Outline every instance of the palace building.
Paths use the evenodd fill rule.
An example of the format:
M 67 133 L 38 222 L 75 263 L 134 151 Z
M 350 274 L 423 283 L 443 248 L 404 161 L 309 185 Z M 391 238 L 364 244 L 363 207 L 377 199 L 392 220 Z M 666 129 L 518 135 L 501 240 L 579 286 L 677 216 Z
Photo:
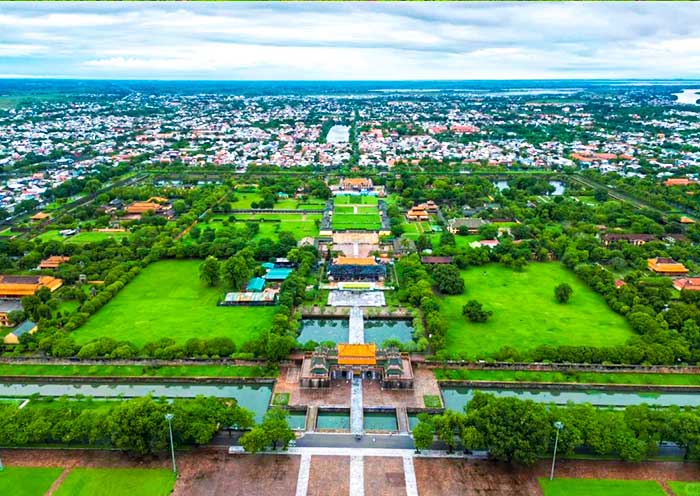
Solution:
M 407 355 L 401 354 L 396 348 L 378 349 L 375 344 L 339 344 L 334 348 L 320 347 L 305 356 L 302 365 L 300 383 L 302 388 L 320 388 L 329 387 L 332 380 L 348 380 L 354 377 L 361 377 L 368 380 L 378 380 L 384 389 L 413 389 L 414 379 L 411 362 Z
M 55 278 L 50 276 L 24 275 L 0 275 L 0 298 L 21 298 L 27 296 L 33 295 L 42 287 L 46 287 L 52 292 L 61 287 L 63 283 L 62 279 Z
M 386 275 L 386 268 L 382 265 L 378 263 L 374 257 L 336 257 L 330 266 L 328 273 L 329 280 L 336 281 L 383 281 Z

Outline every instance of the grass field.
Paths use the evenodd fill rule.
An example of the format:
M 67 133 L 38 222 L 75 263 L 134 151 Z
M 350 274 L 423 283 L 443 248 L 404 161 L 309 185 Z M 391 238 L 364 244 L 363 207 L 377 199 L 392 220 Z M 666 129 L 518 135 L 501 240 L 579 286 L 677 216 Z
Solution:
M 374 196 L 364 196 L 344 195 L 334 196 L 334 205 L 378 205 L 378 197 Z
M 199 282 L 199 268 L 201 261 L 162 261 L 150 265 L 81 327 L 74 332 L 73 336 L 79 344 L 99 337 L 108 336 L 118 340 L 129 340 L 138 346 L 167 336 L 182 344 L 191 337 L 208 338 L 218 336 L 228 336 L 239 346 L 270 326 L 275 307 L 217 307 L 216 302 L 223 296 L 224 288 L 206 288 Z
M 139 496 L 165 496 L 171 493 L 175 480 L 175 475 L 170 470 L 160 469 L 113 469 L 75 468 L 70 472 L 54 494 L 58 496 L 116 496 L 120 495 Z
M 231 203 L 231 208 L 236 209 L 250 209 L 253 202 L 258 202 L 263 199 L 258 193 L 246 192 L 245 193 L 239 192 L 235 192 L 236 201 Z
M 31 364 L 0 364 L 0 376 L 12 375 L 23 376 L 112 377 L 118 376 L 176 377 L 276 377 L 277 373 L 276 369 L 272 369 L 256 366 L 202 365 L 163 366 L 155 367 L 132 365 L 53 365 Z
M 556 345 L 573 345 L 606 346 L 623 344 L 633 333 L 624 319 L 609 309 L 603 298 L 588 288 L 571 273 L 558 263 L 532 263 L 522 272 L 516 272 L 501 265 L 492 264 L 462 271 L 465 287 L 465 294 L 441 298 L 441 310 L 448 322 L 446 351 L 468 358 L 482 357 L 495 352 L 507 345 L 524 352 L 543 344 Z M 485 309 L 493 311 L 493 316 L 485 323 L 472 323 L 462 316 L 462 306 L 470 299 L 476 299 L 484 305 Z M 567 304 L 558 304 L 554 298 L 554 287 L 563 282 L 569 283 L 574 292 Z
M 44 241 L 48 241 L 55 240 L 70 243 L 82 244 L 86 243 L 97 242 L 112 238 L 116 239 L 120 239 L 129 235 L 129 232 L 109 232 L 87 231 L 81 232 L 73 236 L 65 237 L 60 235 L 58 230 L 48 230 L 35 238 Z
M 543 490 L 544 496 L 665 496 L 666 494 L 659 484 L 655 481 L 616 480 L 606 479 L 557 479 L 551 480 L 540 478 L 540 484 Z
M 670 373 L 590 372 L 573 371 L 569 372 L 490 370 L 451 369 L 435 369 L 435 376 L 439 380 L 492 381 L 501 382 L 537 382 L 578 383 L 660 385 L 700 386 L 700 374 Z M 0 366 L 0 374 L 2 370 Z
M 7 496 L 43 496 L 62 472 L 63 468 L 46 468 L 24 467 L 9 466 L 4 468 L 0 473 L 0 495 Z
M 259 227 L 259 232 L 253 238 L 254 241 L 264 238 L 268 238 L 277 241 L 279 232 L 292 232 L 297 240 L 303 237 L 314 237 L 318 235 L 319 231 L 316 221 L 321 219 L 321 214 L 310 214 L 306 215 L 298 214 L 267 214 L 236 214 L 234 222 L 229 221 L 228 216 L 217 215 L 205 222 L 198 223 L 199 230 L 209 227 L 217 231 L 225 229 L 234 229 L 239 232 L 244 232 L 246 228 L 246 223 L 254 221 Z
M 700 482 L 689 482 L 669 481 L 668 484 L 670 488 L 673 492 L 675 496 L 700 496 Z

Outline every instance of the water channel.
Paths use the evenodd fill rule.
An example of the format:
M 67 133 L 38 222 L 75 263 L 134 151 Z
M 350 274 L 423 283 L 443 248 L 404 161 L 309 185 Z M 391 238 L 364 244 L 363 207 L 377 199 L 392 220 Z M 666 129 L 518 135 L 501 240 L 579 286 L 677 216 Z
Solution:
M 262 418 L 268 407 L 273 388 L 268 385 L 246 385 L 232 384 L 210 385 L 188 384 L 122 384 L 104 383 L 80 384 L 32 383 L 14 384 L 0 383 L 0 397 L 28 398 L 33 395 L 58 397 L 65 396 L 71 397 L 80 396 L 104 399 L 109 398 L 130 398 L 151 395 L 155 397 L 176 398 L 193 398 L 199 396 L 225 398 L 235 398 L 239 405 L 253 412 L 257 422 L 261 422 Z
M 298 342 L 303 344 L 311 340 L 319 343 L 330 341 L 336 344 L 349 342 L 349 321 L 345 319 L 302 319 L 301 324 L 301 332 L 297 339 Z M 411 320 L 401 319 L 370 319 L 364 321 L 364 343 L 375 343 L 380 346 L 385 340 L 395 339 L 403 343 L 412 341 L 413 326 Z
M 684 393 L 617 391 L 595 390 L 546 390 L 524 389 L 479 389 L 483 392 L 499 397 L 514 397 L 524 400 L 531 400 L 542 403 L 564 405 L 570 402 L 578 404 L 588 403 L 597 407 L 624 407 L 632 405 L 647 404 L 651 406 L 665 407 L 674 406 L 700 406 L 700 394 Z M 469 388 L 456 388 L 444 387 L 442 392 L 446 408 L 462 412 L 473 396 L 475 389 Z

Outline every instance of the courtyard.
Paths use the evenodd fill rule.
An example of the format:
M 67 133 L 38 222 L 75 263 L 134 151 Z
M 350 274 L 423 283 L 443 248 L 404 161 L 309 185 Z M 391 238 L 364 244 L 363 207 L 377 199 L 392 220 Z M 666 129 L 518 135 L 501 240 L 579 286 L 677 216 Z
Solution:
M 460 271 L 465 283 L 464 294 L 442 298 L 441 311 L 448 321 L 446 348 L 447 352 L 466 358 L 481 358 L 498 351 L 504 346 L 510 346 L 520 351 L 530 350 L 540 345 L 603 346 L 613 346 L 625 343 L 633 334 L 625 319 L 611 310 L 602 297 L 591 290 L 560 263 L 530 263 L 523 272 L 516 272 L 501 265 L 491 264 Z M 462 307 L 468 301 L 474 299 L 482 303 L 485 309 L 494 312 L 486 323 L 471 323 L 462 314 Z M 574 291 L 568 303 L 562 304 L 555 302 L 554 289 L 559 283 L 568 283 Z
M 199 260 L 182 261 L 162 261 L 151 264 L 73 334 L 76 341 L 82 343 L 101 337 L 110 337 L 117 340 L 128 340 L 139 346 L 163 338 L 171 338 L 180 344 L 191 338 L 230 337 L 238 347 L 269 327 L 275 311 L 275 307 L 219 307 L 215 304 L 223 295 L 225 287 L 206 287 L 199 281 Z

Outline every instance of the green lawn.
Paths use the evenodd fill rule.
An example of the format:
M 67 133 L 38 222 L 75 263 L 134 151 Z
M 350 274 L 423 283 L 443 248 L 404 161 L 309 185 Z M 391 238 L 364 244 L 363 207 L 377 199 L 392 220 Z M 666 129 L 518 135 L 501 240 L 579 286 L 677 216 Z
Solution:
M 238 199 L 234 202 L 231 202 L 231 208 L 236 209 L 250 209 L 253 202 L 258 202 L 263 199 L 258 193 L 248 192 L 243 193 L 239 192 L 235 192 L 235 197 Z
M 112 469 L 74 468 L 68 475 L 55 493 L 55 496 L 115 496 L 119 495 L 140 496 L 165 496 L 171 494 L 175 481 L 175 476 L 170 470 L 162 469 Z
M 44 376 L 111 377 L 138 376 L 161 377 L 277 377 L 276 369 L 270 369 L 259 366 L 199 365 L 165 366 L 154 367 L 135 365 L 67 365 L 17 364 L 0 364 L 0 376 L 14 375 L 19 376 Z
M 700 482 L 687 482 L 669 481 L 668 484 L 670 488 L 676 496 L 700 496 Z
M 618 480 L 606 479 L 568 479 L 564 478 L 551 480 L 542 478 L 539 481 L 543 490 L 544 496 L 666 496 L 666 494 L 659 484 L 655 481 Z
M 381 220 L 375 197 L 375 203 L 364 204 L 363 197 L 336 197 L 334 200 L 334 210 L 332 220 L 332 228 L 338 230 L 350 229 L 373 230 L 379 230 L 381 227 Z M 357 206 L 351 206 L 353 202 L 357 202 Z M 352 198 L 349 200 L 345 199 Z
M 218 336 L 228 336 L 239 346 L 269 327 L 275 311 L 275 307 L 217 307 L 216 302 L 224 295 L 224 288 L 206 288 L 199 282 L 199 268 L 201 261 L 163 261 L 152 264 L 145 269 L 114 298 L 94 315 L 80 328 L 73 332 L 73 336 L 79 344 L 98 337 L 108 336 L 118 340 L 128 340 L 139 346 L 151 341 L 166 337 L 172 338 L 181 344 L 191 337 L 208 338 Z
M 375 196 L 364 196 L 344 195 L 334 196 L 334 204 L 339 205 L 378 205 L 378 198 Z
M 633 333 L 623 318 L 609 309 L 603 298 L 588 288 L 571 272 L 558 263 L 532 263 L 522 272 L 516 272 L 501 265 L 493 264 L 468 269 L 461 272 L 465 283 L 465 294 L 441 298 L 441 310 L 448 322 L 448 331 L 446 339 L 446 351 L 468 358 L 484 357 L 507 345 L 522 351 L 528 350 L 543 344 L 603 346 L 623 344 Z M 485 323 L 472 323 L 462 316 L 462 306 L 470 299 L 476 299 L 484 305 L 485 309 L 493 311 L 493 316 Z M 564 281 L 573 288 L 573 294 L 567 304 L 558 304 L 554 298 L 554 288 Z
M 110 232 L 84 231 L 72 236 L 66 237 L 60 235 L 58 230 L 49 230 L 34 238 L 43 241 L 50 241 L 55 240 L 70 243 L 85 244 L 83 243 L 97 242 L 112 238 L 116 239 L 120 239 L 129 235 L 129 232 Z
M 58 477 L 64 469 L 60 468 L 42 468 L 28 467 L 6 466 L 0 473 L 0 495 L 7 496 L 43 496 Z
M 700 386 L 700 375 L 687 373 L 644 373 L 622 372 L 586 372 L 574 371 L 560 372 L 538 371 L 490 370 L 450 369 L 435 369 L 435 375 L 438 380 L 489 381 L 504 382 L 541 382 L 619 384 Z
M 229 221 L 228 216 L 217 215 L 205 222 L 198 223 L 199 230 L 203 230 L 209 227 L 217 231 L 228 229 L 244 232 L 247 223 L 254 222 L 259 226 L 259 232 L 253 238 L 254 242 L 265 237 L 277 241 L 279 232 L 292 232 L 297 240 L 303 237 L 316 237 L 319 232 L 316 221 L 321 219 L 321 214 L 274 214 L 266 213 L 264 214 L 236 214 L 233 222 Z

